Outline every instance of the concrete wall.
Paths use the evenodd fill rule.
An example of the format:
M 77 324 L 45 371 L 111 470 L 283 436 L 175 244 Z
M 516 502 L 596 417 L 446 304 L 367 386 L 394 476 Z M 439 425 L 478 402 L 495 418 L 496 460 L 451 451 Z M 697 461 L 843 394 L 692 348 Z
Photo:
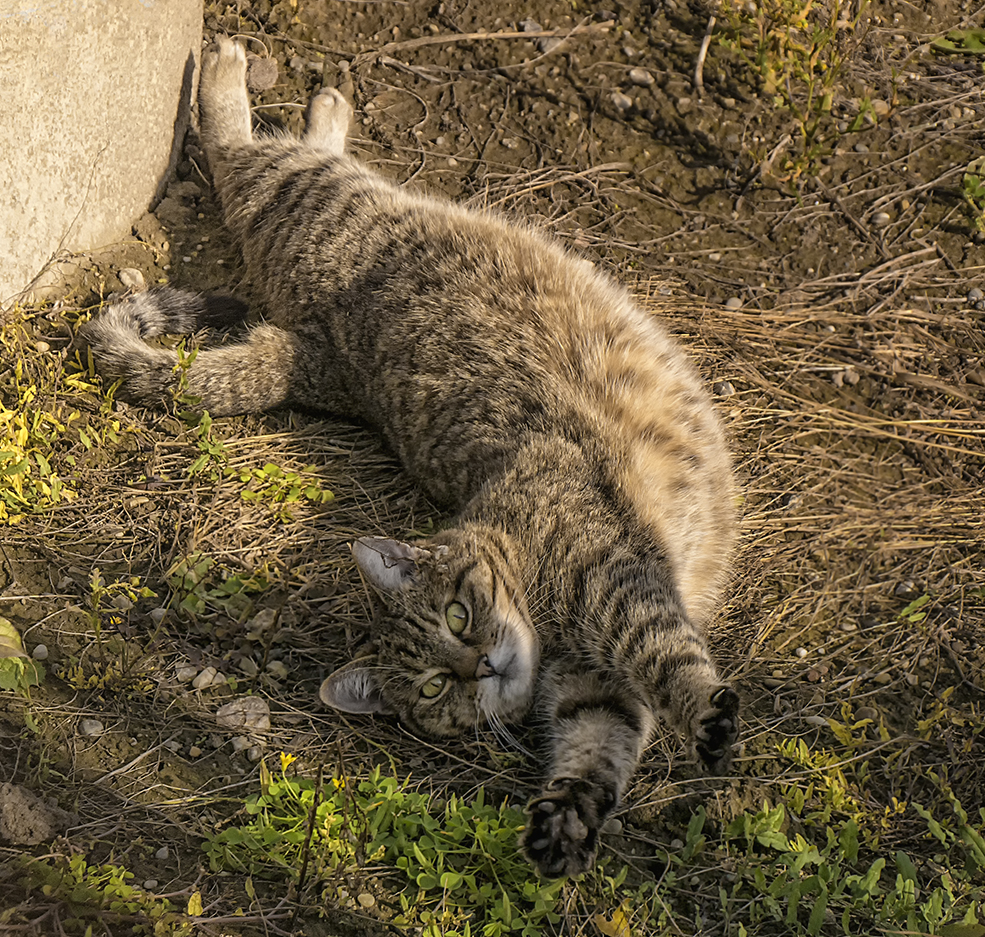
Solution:
M 26 291 L 51 261 L 61 254 L 104 247 L 129 234 L 132 224 L 160 195 L 187 126 L 189 107 L 201 44 L 202 0 L 0 0 L 0 309 Z

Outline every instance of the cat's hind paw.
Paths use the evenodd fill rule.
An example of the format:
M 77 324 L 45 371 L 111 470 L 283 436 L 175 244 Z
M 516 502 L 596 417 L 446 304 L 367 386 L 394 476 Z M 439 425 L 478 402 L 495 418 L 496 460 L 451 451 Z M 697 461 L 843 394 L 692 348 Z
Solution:
M 247 63 L 245 51 L 242 45 L 227 37 L 221 36 L 216 39 L 216 45 L 204 54 L 202 65 L 202 80 L 207 86 L 221 91 L 236 88 L 245 82 Z
M 330 155 L 341 156 L 344 151 L 346 138 L 352 115 L 352 108 L 337 89 L 326 86 L 310 101 L 306 126 L 303 137 L 308 144 Z
M 541 795 L 533 799 L 527 806 L 527 823 L 521 839 L 521 847 L 525 855 L 544 877 L 573 876 L 587 871 L 592 865 L 596 851 L 599 831 L 607 816 L 616 805 L 615 794 L 594 781 L 583 778 L 563 778 L 552 781 Z
M 731 749 L 738 736 L 738 724 L 739 696 L 732 687 L 724 685 L 712 692 L 708 701 L 708 707 L 699 713 L 696 730 L 694 734 L 696 755 L 704 768 L 710 774 L 718 774 L 727 769 L 731 758 Z

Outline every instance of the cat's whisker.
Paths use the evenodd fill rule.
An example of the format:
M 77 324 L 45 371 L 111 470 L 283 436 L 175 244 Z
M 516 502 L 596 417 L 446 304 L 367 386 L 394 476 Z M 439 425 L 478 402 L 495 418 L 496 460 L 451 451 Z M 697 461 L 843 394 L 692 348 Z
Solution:
M 496 713 L 489 713 L 487 716 L 489 725 L 493 733 L 506 748 L 516 750 L 528 757 L 532 758 L 533 754 L 524 746 L 517 739 Z

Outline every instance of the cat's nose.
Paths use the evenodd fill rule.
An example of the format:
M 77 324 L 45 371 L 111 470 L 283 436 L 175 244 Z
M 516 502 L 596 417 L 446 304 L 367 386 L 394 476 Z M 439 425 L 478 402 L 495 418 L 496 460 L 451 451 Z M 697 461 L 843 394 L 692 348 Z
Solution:
M 478 661 L 475 673 L 476 679 L 492 676 L 496 676 L 497 672 L 490 661 L 488 655 L 482 654 Z

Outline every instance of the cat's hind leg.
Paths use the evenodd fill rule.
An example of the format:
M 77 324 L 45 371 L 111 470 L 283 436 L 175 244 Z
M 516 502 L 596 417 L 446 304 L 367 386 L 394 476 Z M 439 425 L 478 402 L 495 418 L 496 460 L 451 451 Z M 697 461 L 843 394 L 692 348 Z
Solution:
M 246 84 L 246 53 L 240 44 L 226 37 L 218 37 L 215 47 L 206 52 L 203 58 L 198 99 L 202 142 L 208 155 L 218 148 L 231 149 L 248 146 L 252 141 L 251 116 Z
M 328 155 L 341 156 L 344 152 L 346 138 L 352 115 L 352 108 L 337 89 L 325 86 L 312 100 L 309 105 L 303 137 L 304 142 Z

